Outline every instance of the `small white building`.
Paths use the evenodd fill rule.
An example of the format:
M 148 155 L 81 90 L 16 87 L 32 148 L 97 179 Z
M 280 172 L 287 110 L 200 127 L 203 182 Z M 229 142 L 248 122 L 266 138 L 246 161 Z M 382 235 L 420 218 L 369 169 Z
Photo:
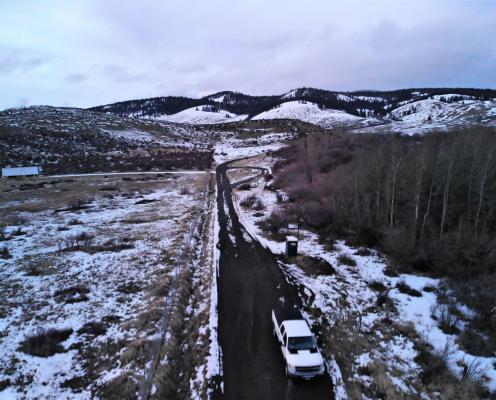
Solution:
M 2 178 L 7 177 L 18 177 L 37 176 L 41 174 L 42 170 L 40 166 L 32 166 L 28 167 L 12 167 L 2 168 Z

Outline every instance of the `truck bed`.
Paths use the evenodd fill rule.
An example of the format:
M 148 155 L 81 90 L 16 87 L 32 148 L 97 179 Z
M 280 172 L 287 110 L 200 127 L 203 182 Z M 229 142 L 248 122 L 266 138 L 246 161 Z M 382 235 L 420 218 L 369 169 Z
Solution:
M 290 320 L 304 320 L 304 319 L 301 313 L 298 308 L 294 307 L 276 307 L 273 311 L 278 327 L 280 327 L 280 326 L 283 321 Z

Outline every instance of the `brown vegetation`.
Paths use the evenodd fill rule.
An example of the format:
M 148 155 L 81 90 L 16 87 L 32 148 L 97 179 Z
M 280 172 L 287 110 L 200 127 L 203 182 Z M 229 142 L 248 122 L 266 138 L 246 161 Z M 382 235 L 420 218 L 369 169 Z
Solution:
M 288 213 L 303 221 L 306 226 L 324 236 L 335 235 L 347 238 L 353 244 L 379 248 L 396 260 L 401 269 L 408 271 L 414 270 L 448 278 L 458 289 L 463 301 L 475 308 L 486 321 L 495 321 L 496 298 L 492 295 L 495 283 L 496 261 L 496 136 L 492 129 L 474 128 L 470 130 L 445 134 L 433 134 L 424 137 L 382 136 L 358 136 L 316 135 L 310 136 L 277 153 L 281 157 L 274 169 L 276 173 L 275 186 L 284 190 L 294 200 L 285 206 Z M 287 220 L 283 215 L 272 215 L 263 225 L 267 230 L 277 232 L 281 221 Z
M 22 342 L 19 350 L 30 355 L 41 357 L 48 357 L 58 353 L 65 352 L 65 350 L 60 343 L 68 339 L 74 330 L 70 329 L 59 330 L 55 329 L 51 329 L 45 330 L 41 329 L 33 335 L 28 337 Z

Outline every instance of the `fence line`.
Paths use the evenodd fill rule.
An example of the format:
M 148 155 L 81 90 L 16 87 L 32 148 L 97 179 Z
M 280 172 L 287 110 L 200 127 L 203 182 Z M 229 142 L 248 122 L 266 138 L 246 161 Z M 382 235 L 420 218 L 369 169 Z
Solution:
M 183 247 L 182 251 L 174 267 L 174 275 L 170 286 L 170 290 L 164 301 L 161 318 L 159 322 L 159 330 L 160 334 L 158 338 L 153 341 L 151 348 L 151 358 L 150 362 L 145 364 L 144 378 L 139 390 L 138 397 L 139 400 L 148 400 L 156 368 L 158 364 L 160 356 L 160 351 L 165 343 L 166 335 L 169 329 L 170 320 L 177 298 L 178 281 L 181 269 L 183 268 L 188 258 L 192 240 L 198 224 L 199 219 L 209 192 L 210 181 L 208 181 L 205 190 L 198 202 L 195 211 L 195 216 L 190 225 Z

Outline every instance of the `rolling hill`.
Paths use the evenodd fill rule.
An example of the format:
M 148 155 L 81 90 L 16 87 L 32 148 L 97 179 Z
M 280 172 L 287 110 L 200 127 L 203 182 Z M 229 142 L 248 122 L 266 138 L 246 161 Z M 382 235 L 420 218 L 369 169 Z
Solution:
M 161 97 L 115 103 L 91 108 L 91 111 L 187 124 L 214 124 L 238 121 L 246 119 L 297 119 L 327 128 L 341 128 L 360 131 L 399 132 L 410 134 L 423 133 L 434 130 L 442 130 L 469 125 L 480 124 L 490 126 L 496 126 L 496 90 L 464 88 L 423 88 L 388 91 L 368 91 L 340 92 L 309 88 L 299 88 L 277 96 L 253 96 L 231 91 L 224 91 L 197 99 L 181 97 Z

